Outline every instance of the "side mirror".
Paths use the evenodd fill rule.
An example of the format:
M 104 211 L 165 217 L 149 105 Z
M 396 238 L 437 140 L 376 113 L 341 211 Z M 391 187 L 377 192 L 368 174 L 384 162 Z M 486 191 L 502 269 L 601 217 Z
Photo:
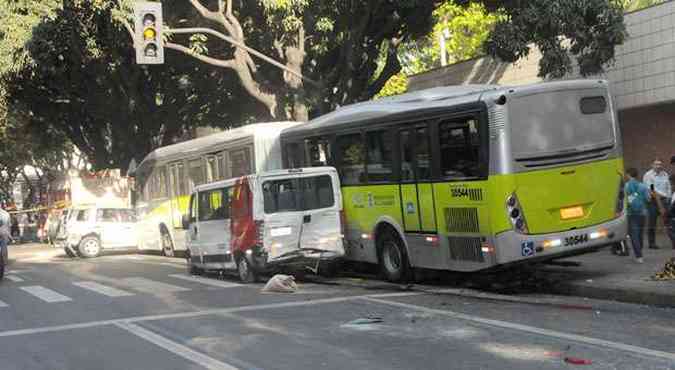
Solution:
M 183 230 L 188 230 L 190 226 L 190 219 L 189 215 L 183 215 L 182 218 L 182 226 Z

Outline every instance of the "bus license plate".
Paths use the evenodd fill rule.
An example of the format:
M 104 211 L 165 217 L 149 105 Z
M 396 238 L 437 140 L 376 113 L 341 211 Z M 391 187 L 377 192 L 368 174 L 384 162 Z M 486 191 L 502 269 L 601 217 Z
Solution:
M 561 219 L 565 220 L 583 217 L 584 215 L 584 211 L 582 206 L 575 206 L 577 207 L 564 208 L 560 210 Z
M 564 238 L 564 246 L 574 246 L 585 243 L 589 241 L 589 237 L 588 234 L 584 234 L 580 235 L 572 236 Z

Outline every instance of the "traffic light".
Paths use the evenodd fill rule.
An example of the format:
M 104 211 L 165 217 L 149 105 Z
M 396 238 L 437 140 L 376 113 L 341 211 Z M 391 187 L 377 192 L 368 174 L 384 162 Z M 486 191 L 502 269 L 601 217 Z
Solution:
M 137 2 L 134 4 L 135 22 L 135 38 L 136 58 L 137 64 L 164 64 L 164 53 L 162 39 L 162 4 L 158 2 Z

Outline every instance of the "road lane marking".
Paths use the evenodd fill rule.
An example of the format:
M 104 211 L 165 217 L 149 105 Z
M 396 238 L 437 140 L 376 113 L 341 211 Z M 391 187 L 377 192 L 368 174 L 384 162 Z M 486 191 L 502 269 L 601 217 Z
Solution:
M 24 282 L 24 279 L 18 276 L 12 275 L 6 275 L 5 278 L 13 282 Z
M 61 302 L 71 301 L 71 298 L 70 298 L 50 289 L 40 286 L 34 285 L 36 286 L 27 286 L 19 288 L 30 294 L 48 303 Z
M 238 370 L 238 368 L 215 359 L 204 354 L 196 351 L 182 344 L 175 342 L 133 323 L 127 323 L 123 322 L 114 324 L 120 328 L 181 357 L 187 360 L 197 364 L 207 369 L 214 370 Z
M 90 281 L 83 281 L 79 282 L 73 282 L 73 285 L 104 295 L 111 297 L 116 297 L 131 296 L 135 294 L 130 292 L 119 289 L 101 284 L 96 282 Z
M 173 278 L 180 279 L 201 284 L 223 288 L 239 287 L 244 285 L 241 284 L 224 281 L 195 276 L 190 276 L 182 274 L 170 274 L 169 276 Z
M 128 286 L 133 289 L 146 293 L 172 293 L 185 291 L 189 291 L 191 289 L 164 283 L 140 277 L 131 277 L 129 278 L 125 278 L 120 280 L 121 283 Z
M 53 332 L 113 325 L 120 323 L 129 323 L 151 321 L 167 320 L 198 317 L 212 315 L 228 314 L 260 310 L 309 306 L 324 304 L 345 302 L 367 297 L 387 298 L 394 297 L 423 295 L 423 293 L 409 292 L 411 293 L 388 293 L 319 299 L 257 305 L 252 305 L 236 307 L 183 312 L 170 314 L 164 314 L 140 316 L 116 319 L 95 321 L 73 324 L 40 327 L 34 328 L 9 330 L 0 333 L 0 337 L 8 337 Z
M 0 301 L 0 308 L 6 307 L 10 306 L 8 304 L 2 301 Z
M 497 327 L 541 335 L 554 338 L 568 340 L 591 345 L 608 348 L 620 351 L 633 353 L 638 355 L 656 357 L 675 361 L 675 353 L 660 351 L 621 343 L 574 334 L 567 333 L 510 322 L 492 319 L 488 319 L 447 310 L 436 309 L 405 303 L 380 299 L 371 296 L 369 297 L 359 297 L 359 299 L 382 304 L 450 317 L 461 320 L 468 321 L 490 326 Z

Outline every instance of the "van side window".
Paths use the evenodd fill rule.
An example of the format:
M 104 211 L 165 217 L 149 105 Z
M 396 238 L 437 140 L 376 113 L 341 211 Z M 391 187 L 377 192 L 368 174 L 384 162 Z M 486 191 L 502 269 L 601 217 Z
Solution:
M 199 208 L 198 206 L 199 220 L 202 221 L 224 220 L 229 217 L 229 192 L 227 188 L 222 188 L 201 192 L 199 193 L 198 198 Z

